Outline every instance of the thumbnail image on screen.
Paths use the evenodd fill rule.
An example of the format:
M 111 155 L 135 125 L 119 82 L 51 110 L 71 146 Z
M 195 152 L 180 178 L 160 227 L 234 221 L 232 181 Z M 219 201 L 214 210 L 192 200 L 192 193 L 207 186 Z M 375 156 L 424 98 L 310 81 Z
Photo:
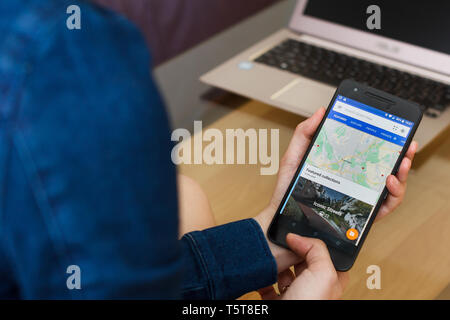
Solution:
M 386 178 L 392 171 L 414 123 L 340 95 L 336 99 L 291 190 L 282 208 L 280 213 L 307 224 L 310 229 L 319 231 L 326 234 L 331 238 L 357 245 L 376 204 L 385 186 Z

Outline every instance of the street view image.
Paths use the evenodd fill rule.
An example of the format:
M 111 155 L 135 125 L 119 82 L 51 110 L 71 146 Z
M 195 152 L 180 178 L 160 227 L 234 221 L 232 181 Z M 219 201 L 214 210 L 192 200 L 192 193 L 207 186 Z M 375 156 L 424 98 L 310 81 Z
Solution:
M 287 210 L 294 219 L 299 220 L 307 221 L 310 227 L 327 233 L 338 239 L 354 243 L 358 240 L 349 240 L 346 234 L 348 229 L 356 229 L 360 235 L 372 210 L 372 206 L 368 204 L 322 185 L 300 177 L 298 182 L 288 202 Z

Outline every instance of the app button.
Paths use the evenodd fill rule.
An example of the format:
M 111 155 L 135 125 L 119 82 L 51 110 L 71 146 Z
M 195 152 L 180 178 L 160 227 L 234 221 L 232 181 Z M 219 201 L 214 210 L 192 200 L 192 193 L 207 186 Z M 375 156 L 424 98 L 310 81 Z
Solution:
M 347 230 L 346 235 L 349 240 L 356 240 L 358 237 L 358 231 L 356 229 L 352 228 L 351 228 Z

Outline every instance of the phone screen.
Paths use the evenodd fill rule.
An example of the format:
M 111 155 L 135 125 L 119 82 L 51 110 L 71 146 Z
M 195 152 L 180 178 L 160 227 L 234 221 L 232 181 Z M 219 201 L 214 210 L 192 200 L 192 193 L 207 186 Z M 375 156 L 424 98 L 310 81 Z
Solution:
M 280 210 L 280 214 L 290 217 L 300 234 L 321 238 L 330 244 L 346 251 L 353 251 L 358 244 L 385 186 L 387 176 L 391 173 L 415 123 L 338 94 L 335 100 L 292 187 L 288 191 L 288 195 Z

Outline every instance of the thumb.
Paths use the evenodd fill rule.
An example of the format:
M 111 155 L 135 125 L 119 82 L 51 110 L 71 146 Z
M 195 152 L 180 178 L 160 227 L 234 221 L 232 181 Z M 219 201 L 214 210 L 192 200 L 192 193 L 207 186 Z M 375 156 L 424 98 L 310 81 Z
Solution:
M 327 248 L 324 242 L 318 239 L 303 237 L 295 234 L 289 233 L 286 238 L 287 243 L 291 250 L 295 252 L 299 256 L 305 260 L 308 268 L 332 268 L 334 271 L 334 267 L 332 262 Z

